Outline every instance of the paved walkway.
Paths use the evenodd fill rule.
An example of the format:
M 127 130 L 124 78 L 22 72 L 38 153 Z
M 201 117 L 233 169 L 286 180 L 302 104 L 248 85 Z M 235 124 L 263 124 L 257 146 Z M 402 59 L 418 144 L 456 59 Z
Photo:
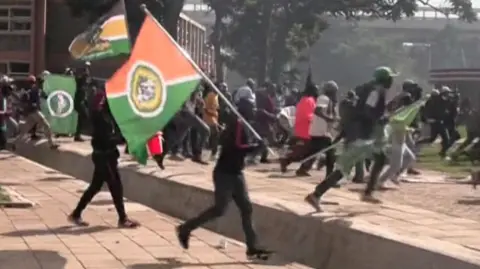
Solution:
M 375 192 L 382 200 L 393 203 L 404 205 L 408 205 L 413 207 L 441 213 L 446 215 L 473 220 L 480 223 L 480 190 L 473 190 L 471 186 L 454 180 L 446 180 L 443 174 L 428 172 L 424 172 L 422 176 L 418 177 L 409 177 L 409 179 L 416 182 L 402 184 L 400 189 L 379 192 Z M 300 166 L 296 163 L 289 165 L 290 172 L 282 175 L 278 164 L 273 163 L 266 165 L 262 164 L 257 166 L 248 167 L 247 170 L 250 177 L 261 179 L 266 182 L 287 182 L 296 187 L 298 182 L 301 186 L 309 186 L 307 190 L 311 191 L 314 184 L 318 183 L 324 176 L 324 171 L 311 170 L 312 177 L 302 178 L 295 177 L 294 170 Z M 61 140 L 62 146 L 79 151 L 91 152 L 91 147 L 89 142 L 79 143 L 72 143 L 72 138 Z M 340 191 L 344 193 L 353 193 L 356 195 L 365 186 L 354 184 L 343 187 Z M 181 165 L 182 169 L 185 163 L 172 162 L 167 160 L 167 175 Z M 199 166 L 195 164 L 189 166 L 188 172 L 195 176 L 194 169 L 199 170 Z M 212 164 L 207 170 L 206 178 L 209 182 L 211 177 L 210 171 Z M 180 171 L 183 175 L 186 171 Z M 151 166 L 156 167 L 152 162 Z
M 461 184 L 417 183 L 404 183 L 399 190 L 380 193 L 384 203 L 380 205 L 371 205 L 359 201 L 359 190 L 363 190 L 363 186 L 354 185 L 330 190 L 324 198 L 330 203 L 322 207 L 327 211 L 321 216 L 341 218 L 346 221 L 353 222 L 357 220 L 364 221 L 387 229 L 394 233 L 412 238 L 428 237 L 466 248 L 480 254 L 480 208 L 477 203 L 480 199 L 480 190 L 474 191 L 470 185 Z M 314 184 L 322 178 L 320 172 L 313 171 L 313 177 L 301 179 L 294 177 L 293 170 L 283 176 L 279 171 L 278 164 L 270 164 L 248 167 L 246 174 L 252 200 L 256 202 L 267 203 L 274 207 L 301 215 L 310 214 L 312 209 L 303 202 L 305 195 L 313 190 Z M 186 161 L 180 162 L 166 161 L 166 171 L 160 171 L 152 160 L 146 166 L 138 170 L 148 174 L 185 184 L 211 189 L 213 185 L 211 179 L 212 164 L 203 166 Z M 91 153 L 91 148 L 88 143 L 71 143 L 71 139 L 62 143 L 60 147 L 76 152 Z M 121 159 L 121 165 L 136 169 L 137 165 L 129 156 L 123 155 Z M 291 169 L 297 168 L 299 164 L 292 164 Z M 463 201 L 468 198 L 468 202 Z
M 84 219 L 90 222 L 91 226 L 86 228 L 72 227 L 66 220 L 66 216 L 76 204 L 82 191 L 87 186 L 84 182 L 8 153 L 0 153 L 0 185 L 11 188 L 26 198 L 39 204 L 30 209 L 0 209 L 0 269 L 116 269 L 120 268 L 141 269 L 171 269 L 175 268 L 204 269 L 210 268 L 227 269 L 268 268 L 308 268 L 301 265 L 284 261 L 279 257 L 275 257 L 267 264 L 253 264 L 245 259 L 244 246 L 238 242 L 229 240 L 226 251 L 217 248 L 222 237 L 214 233 L 201 229 L 193 234 L 190 250 L 184 251 L 178 246 L 174 228 L 178 220 L 156 212 L 144 206 L 127 201 L 126 206 L 130 216 L 142 223 L 142 227 L 134 230 L 121 230 L 115 228 L 117 220 L 108 192 L 101 192 L 84 214 Z

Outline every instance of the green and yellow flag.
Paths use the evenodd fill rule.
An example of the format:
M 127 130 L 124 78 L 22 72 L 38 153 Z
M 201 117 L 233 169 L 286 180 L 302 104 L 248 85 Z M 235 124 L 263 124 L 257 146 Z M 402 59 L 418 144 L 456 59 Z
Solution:
M 74 108 L 74 98 L 76 90 L 76 82 L 74 77 L 70 76 L 51 74 L 53 75 L 47 75 L 43 84 L 43 90 L 48 97 L 47 98 L 46 102 L 42 102 L 42 111 L 50 125 L 53 132 L 57 134 L 74 134 L 77 126 L 78 115 Z
M 165 29 L 151 16 L 147 15 L 140 30 L 129 60 L 120 68 L 116 72 L 106 84 L 107 99 L 112 113 L 129 147 L 130 154 L 136 158 L 139 163 L 145 164 L 148 157 L 146 147 L 147 141 L 165 126 L 178 111 L 196 88 L 201 78 L 192 64 L 190 60 L 169 35 Z
M 129 54 L 131 49 L 128 33 L 123 1 L 119 1 L 113 8 L 93 24 L 85 31 L 74 38 L 69 48 L 69 52 L 74 59 L 85 61 L 101 60 L 102 59 L 118 56 L 124 54 Z

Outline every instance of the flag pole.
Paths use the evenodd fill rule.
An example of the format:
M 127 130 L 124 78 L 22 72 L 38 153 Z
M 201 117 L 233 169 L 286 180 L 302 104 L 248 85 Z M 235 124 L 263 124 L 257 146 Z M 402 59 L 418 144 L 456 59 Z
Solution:
M 214 89 L 219 96 L 239 119 L 241 120 L 252 133 L 255 137 L 257 139 L 261 141 L 263 140 L 259 134 L 255 130 L 245 119 L 231 103 L 216 86 L 212 81 L 191 58 L 185 51 L 161 25 L 155 18 L 152 14 L 148 9 L 145 4 L 140 5 L 140 6 L 147 16 L 150 16 L 173 43 L 184 55 L 197 72 L 198 72 L 211 88 Z

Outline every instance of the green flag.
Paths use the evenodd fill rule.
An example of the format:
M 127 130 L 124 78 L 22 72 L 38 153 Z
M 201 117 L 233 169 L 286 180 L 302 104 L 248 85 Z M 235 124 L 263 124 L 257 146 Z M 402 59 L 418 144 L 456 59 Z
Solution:
M 141 164 L 145 164 L 148 158 L 147 149 L 147 142 L 170 121 L 173 116 L 180 110 L 182 106 L 196 88 L 201 78 L 196 69 L 189 58 L 154 18 L 148 15 L 143 23 L 129 60 L 123 64 L 106 83 L 106 91 L 109 107 L 128 145 L 130 154 Z
M 52 132 L 59 134 L 71 134 L 75 133 L 76 129 L 78 115 L 74 108 L 74 97 L 76 89 L 76 82 L 73 76 L 55 75 L 54 74 L 46 76 L 43 86 L 43 90 L 48 97 L 46 101 L 42 103 L 42 111 L 51 126 Z
M 390 118 L 390 124 L 394 127 L 406 128 L 406 127 L 410 126 L 417 116 L 421 108 L 425 103 L 426 101 L 423 99 L 417 101 L 412 104 L 405 107 L 403 107 L 394 113 Z
M 112 9 L 90 26 L 83 32 L 76 36 L 69 46 L 69 52 L 74 59 L 85 61 L 101 60 L 106 58 L 115 57 L 121 55 L 128 55 L 130 52 L 130 42 L 128 37 L 127 24 L 125 17 L 125 11 L 123 1 L 118 1 L 112 8 Z

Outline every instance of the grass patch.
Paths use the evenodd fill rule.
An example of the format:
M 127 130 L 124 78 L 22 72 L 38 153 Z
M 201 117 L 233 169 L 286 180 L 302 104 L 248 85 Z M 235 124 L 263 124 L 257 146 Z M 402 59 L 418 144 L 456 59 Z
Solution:
M 473 167 L 470 161 L 460 157 L 456 162 L 450 162 L 443 159 L 439 156 L 440 145 L 436 143 L 423 147 L 418 158 L 417 163 L 417 167 L 420 169 L 424 169 L 433 171 L 446 173 L 450 176 L 455 177 L 465 177 L 469 175 Z
M 0 202 L 10 202 L 11 200 L 10 198 L 6 193 L 1 187 L 0 185 Z

